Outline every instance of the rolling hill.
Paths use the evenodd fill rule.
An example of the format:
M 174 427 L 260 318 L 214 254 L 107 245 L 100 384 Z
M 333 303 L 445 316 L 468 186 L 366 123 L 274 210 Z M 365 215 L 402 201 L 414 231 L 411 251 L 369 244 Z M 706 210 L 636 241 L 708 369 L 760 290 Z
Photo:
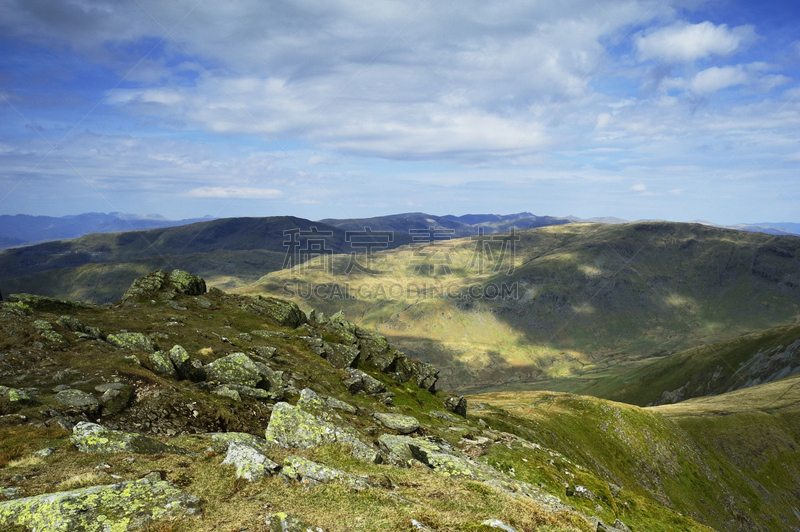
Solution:
M 508 268 L 513 255 L 507 252 L 500 268 L 496 268 L 503 236 L 495 235 L 420 246 L 406 246 L 376 254 L 373 270 L 345 272 L 352 263 L 350 256 L 335 256 L 330 272 L 301 268 L 272 272 L 253 284 L 235 289 L 244 293 L 262 293 L 294 298 L 299 304 L 332 312 L 341 310 L 361 325 L 385 334 L 412 356 L 431 362 L 442 368 L 443 384 L 450 389 L 485 391 L 516 384 L 527 385 L 555 378 L 600 376 L 651 358 L 668 356 L 679 351 L 794 322 L 800 311 L 800 238 L 722 229 L 695 224 L 645 222 L 628 224 L 570 224 L 518 231 L 512 272 Z

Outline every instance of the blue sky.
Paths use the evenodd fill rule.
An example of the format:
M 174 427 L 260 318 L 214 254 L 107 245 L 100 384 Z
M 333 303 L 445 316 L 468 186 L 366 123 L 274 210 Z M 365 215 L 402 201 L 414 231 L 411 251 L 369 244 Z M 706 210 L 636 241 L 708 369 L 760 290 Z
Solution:
M 540 215 L 615 216 L 628 219 L 708 220 L 719 223 L 800 221 L 800 7 L 794 2 L 598 1 L 526 2 L 305 0 L 260 2 L 120 0 L 0 0 L 0 214 L 73 214 L 92 211 L 162 214 L 168 218 L 291 215 L 315 219 L 371 216 L 412 211 L 442 214 L 533 212 Z

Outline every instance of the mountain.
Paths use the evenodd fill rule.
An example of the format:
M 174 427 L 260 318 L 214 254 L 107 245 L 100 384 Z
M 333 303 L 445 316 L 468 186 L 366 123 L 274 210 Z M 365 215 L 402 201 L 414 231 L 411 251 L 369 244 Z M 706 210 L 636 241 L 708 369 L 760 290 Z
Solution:
M 269 217 L 265 218 L 237 218 L 221 219 L 174 227 L 118 233 L 91 234 L 75 240 L 49 242 L 32 246 L 7 250 L 0 254 L 0 288 L 4 293 L 27 292 L 56 297 L 67 297 L 100 303 L 117 300 L 134 279 L 156 268 L 177 269 L 183 268 L 207 276 L 222 287 L 254 280 L 289 263 L 294 264 L 318 253 L 300 250 L 317 240 L 322 254 L 347 252 L 351 248 L 345 241 L 344 232 L 337 228 L 295 217 Z M 298 234 L 297 250 L 287 255 L 289 232 L 308 231 L 311 236 L 312 227 L 324 234 L 318 238 Z
M 376 254 L 373 272 L 346 271 L 350 257 L 334 257 L 329 270 L 280 270 L 234 290 L 242 293 L 275 295 L 292 298 L 305 308 L 317 307 L 327 312 L 342 311 L 361 326 L 384 334 L 409 355 L 434 364 L 442 370 L 443 386 L 451 390 L 493 391 L 516 385 L 517 389 L 557 385 L 557 379 L 596 378 L 634 366 L 645 360 L 793 322 L 800 311 L 800 238 L 722 229 L 695 224 L 643 222 L 627 224 L 568 224 L 518 231 L 512 253 L 508 233 L 432 244 L 427 248 L 400 248 Z
M 302 313 L 296 305 L 284 300 L 207 290 L 205 280 L 181 271 L 155 271 L 135 281 L 116 304 L 100 306 L 23 294 L 11 296 L 0 307 L 0 525 L 11 532 L 87 530 L 200 532 L 254 530 L 361 532 L 380 530 L 574 532 L 753 530 L 783 531 L 800 528 L 800 515 L 786 510 L 800 506 L 798 376 L 712 398 L 647 409 L 591 397 L 549 392 L 492 393 L 464 398 L 439 391 L 436 368 L 403 356 L 383 337 L 345 319 L 341 314 Z
M 800 323 L 788 325 L 682 351 L 613 375 L 572 387 L 576 391 L 632 404 L 645 405 L 674 403 L 701 396 L 716 395 L 782 379 L 800 372 Z
M 86 213 L 61 217 L 18 215 L 0 215 L 0 249 L 20 245 L 24 243 L 76 238 L 91 233 L 105 233 L 178 226 L 211 219 L 207 217 L 202 219 L 168 220 L 158 215 L 144 216 L 114 212 L 110 213 Z

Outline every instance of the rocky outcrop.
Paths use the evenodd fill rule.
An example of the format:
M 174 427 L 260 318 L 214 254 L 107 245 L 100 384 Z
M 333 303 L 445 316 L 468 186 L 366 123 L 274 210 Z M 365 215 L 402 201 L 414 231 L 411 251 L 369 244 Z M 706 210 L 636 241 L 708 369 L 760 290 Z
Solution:
M 210 364 L 206 368 L 206 374 L 208 380 L 218 381 L 224 384 L 231 384 L 251 387 L 255 388 L 262 380 L 259 369 L 251 359 L 245 353 L 233 353 L 233 354 L 220 358 Z
M 202 515 L 197 497 L 185 493 L 165 481 L 142 480 L 41 495 L 4 502 L 0 502 L 0 524 L 7 526 L 21 526 L 33 531 L 62 532 L 118 532 L 142 530 L 154 521 L 179 519 Z
M 110 334 L 107 337 L 107 342 L 121 349 L 127 349 L 151 353 L 155 352 L 158 348 L 152 338 L 141 333 L 135 332 L 124 332 L 126 333 Z
M 226 432 L 224 433 L 212 433 L 211 435 L 214 447 L 218 452 L 227 452 L 228 447 L 234 443 L 240 443 L 245 444 L 259 451 L 264 451 L 267 447 L 267 441 L 263 438 L 248 433 L 234 432 Z
M 122 297 L 122 302 L 130 302 L 141 298 L 160 299 L 168 300 L 172 299 L 178 294 L 193 296 L 201 295 L 206 293 L 206 285 L 204 279 L 181 270 L 174 270 L 169 273 L 162 270 L 155 270 L 146 276 L 135 280 L 131 286 Z
M 157 351 L 149 355 L 149 360 L 154 373 L 175 377 L 177 373 L 176 369 L 167 353 L 163 351 Z
M 6 398 L 9 402 L 23 404 L 35 404 L 35 401 L 25 392 L 21 390 L 14 388 L 4 386 L 0 385 L 0 398 Z
M 284 402 L 279 402 L 274 407 L 264 436 L 268 442 L 287 448 L 304 449 L 332 443 L 343 443 L 352 449 L 352 453 L 356 458 L 375 463 L 380 461 L 380 454 L 369 445 L 360 440 L 356 431 L 351 428 L 338 426 L 330 422 L 320 419 L 298 407 Z
M 467 413 L 467 406 L 468 408 L 467 400 L 462 396 L 451 396 L 444 400 L 445 408 L 450 411 L 466 419 Z
M 299 308 L 296 303 L 280 299 L 256 295 L 248 298 L 243 298 L 240 307 L 246 311 L 256 315 L 268 317 L 276 321 L 279 325 L 294 328 L 298 327 L 306 322 L 306 316 Z
M 39 311 L 57 312 L 67 310 L 95 308 L 95 305 L 81 302 L 64 300 L 50 297 L 24 293 L 10 294 L 5 301 L 8 303 L 16 303 L 21 304 L 31 309 Z
M 162 453 L 187 454 L 186 450 L 137 433 L 130 433 L 108 429 L 98 424 L 85 422 L 81 422 L 74 426 L 71 442 L 82 452 L 91 453 L 114 453 L 123 452 L 145 454 L 158 454 Z
M 273 474 L 279 470 L 280 466 L 271 460 L 265 455 L 255 448 L 245 443 L 238 441 L 232 441 L 228 447 L 226 457 L 222 463 L 224 465 L 234 465 L 236 469 L 236 477 L 245 479 L 249 481 L 256 481 Z
M 305 487 L 312 487 L 319 484 L 337 481 L 347 486 L 359 491 L 367 489 L 372 486 L 366 479 L 352 475 L 347 473 L 312 461 L 302 457 L 294 456 L 289 456 L 284 461 L 284 466 L 281 473 L 284 477 L 300 481 Z

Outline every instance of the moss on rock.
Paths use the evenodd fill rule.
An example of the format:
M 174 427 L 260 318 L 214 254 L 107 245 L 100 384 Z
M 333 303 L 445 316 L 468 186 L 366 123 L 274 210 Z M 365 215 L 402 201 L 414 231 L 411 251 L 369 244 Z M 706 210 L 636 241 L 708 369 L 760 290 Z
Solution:
M 111 453 L 126 452 L 144 454 L 158 454 L 162 453 L 187 454 L 186 450 L 137 433 L 129 433 L 107 429 L 98 424 L 81 422 L 74 427 L 71 440 L 81 452 L 92 453 Z
M 157 347 L 153 339 L 141 333 L 133 332 L 125 332 L 127 333 L 109 334 L 107 337 L 107 342 L 121 349 L 128 349 L 152 353 L 156 351 Z
M 155 520 L 171 520 L 201 515 L 198 497 L 183 492 L 164 481 L 142 480 L 41 495 L 4 502 L 0 502 L 0 524 L 7 526 L 21 526 L 33 531 L 62 532 L 120 532 L 141 530 Z
M 206 371 L 208 380 L 218 381 L 225 384 L 232 384 L 252 387 L 256 387 L 262 380 L 259 369 L 251 359 L 245 353 L 235 353 L 218 359 L 207 366 Z

